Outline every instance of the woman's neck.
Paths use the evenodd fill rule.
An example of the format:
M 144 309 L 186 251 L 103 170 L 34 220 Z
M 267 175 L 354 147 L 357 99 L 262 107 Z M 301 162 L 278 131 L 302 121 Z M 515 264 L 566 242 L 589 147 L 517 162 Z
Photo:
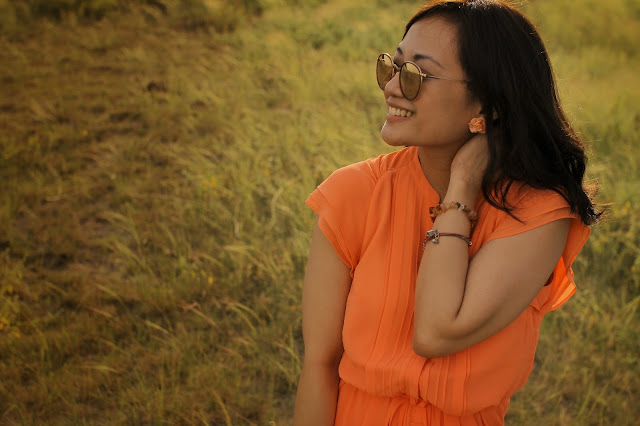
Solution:
M 444 199 L 448 188 L 452 161 L 458 149 L 452 150 L 450 146 L 444 147 L 432 147 L 418 146 L 418 155 L 423 172 L 431 187 L 438 193 L 440 200 Z

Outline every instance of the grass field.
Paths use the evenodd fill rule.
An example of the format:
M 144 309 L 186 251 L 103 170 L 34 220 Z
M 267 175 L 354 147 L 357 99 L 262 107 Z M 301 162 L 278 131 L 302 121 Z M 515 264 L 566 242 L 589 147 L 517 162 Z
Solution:
M 393 49 L 419 2 L 394 0 L 137 0 L 33 0 L 0 0 L 0 424 L 131 424 L 288 425 L 301 364 L 300 298 L 313 214 L 302 202 L 315 186 L 337 167 L 390 150 L 379 137 L 385 107 L 372 72 L 376 54 Z M 569 304 L 545 318 L 533 375 L 514 398 L 506 419 L 509 425 L 635 425 L 640 417 L 640 320 L 640 149 L 640 80 L 640 4 L 634 0 L 535 0 L 521 5 L 539 27 L 551 53 L 565 107 L 590 146 L 589 176 L 602 184 L 599 201 L 611 203 L 607 219 L 597 227 L 574 267 L 579 290 Z

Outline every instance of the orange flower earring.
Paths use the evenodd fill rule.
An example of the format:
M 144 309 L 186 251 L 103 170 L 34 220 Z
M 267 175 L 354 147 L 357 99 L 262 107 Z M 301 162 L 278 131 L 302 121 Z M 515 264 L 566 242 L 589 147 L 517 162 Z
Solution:
M 473 118 L 469 123 L 469 129 L 471 133 L 479 133 L 484 134 L 486 130 L 486 123 L 484 118 L 483 117 L 479 117 L 477 118 Z

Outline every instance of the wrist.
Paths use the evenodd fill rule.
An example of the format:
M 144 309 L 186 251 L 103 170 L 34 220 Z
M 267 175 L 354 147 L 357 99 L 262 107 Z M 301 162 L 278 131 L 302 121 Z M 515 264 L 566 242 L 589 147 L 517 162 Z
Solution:
M 443 203 L 456 202 L 463 204 L 472 208 L 475 206 L 477 197 L 480 190 L 480 186 L 475 184 L 471 184 L 461 181 L 457 181 L 455 182 L 451 182 L 445 195 L 441 202 Z

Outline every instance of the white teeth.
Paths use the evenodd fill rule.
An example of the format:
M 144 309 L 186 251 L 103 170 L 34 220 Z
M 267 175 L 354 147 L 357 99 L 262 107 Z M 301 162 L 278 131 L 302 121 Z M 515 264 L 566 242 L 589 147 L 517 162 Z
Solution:
M 388 110 L 389 114 L 396 116 L 405 117 L 410 118 L 413 114 L 413 112 L 402 109 L 391 107 L 389 107 Z

